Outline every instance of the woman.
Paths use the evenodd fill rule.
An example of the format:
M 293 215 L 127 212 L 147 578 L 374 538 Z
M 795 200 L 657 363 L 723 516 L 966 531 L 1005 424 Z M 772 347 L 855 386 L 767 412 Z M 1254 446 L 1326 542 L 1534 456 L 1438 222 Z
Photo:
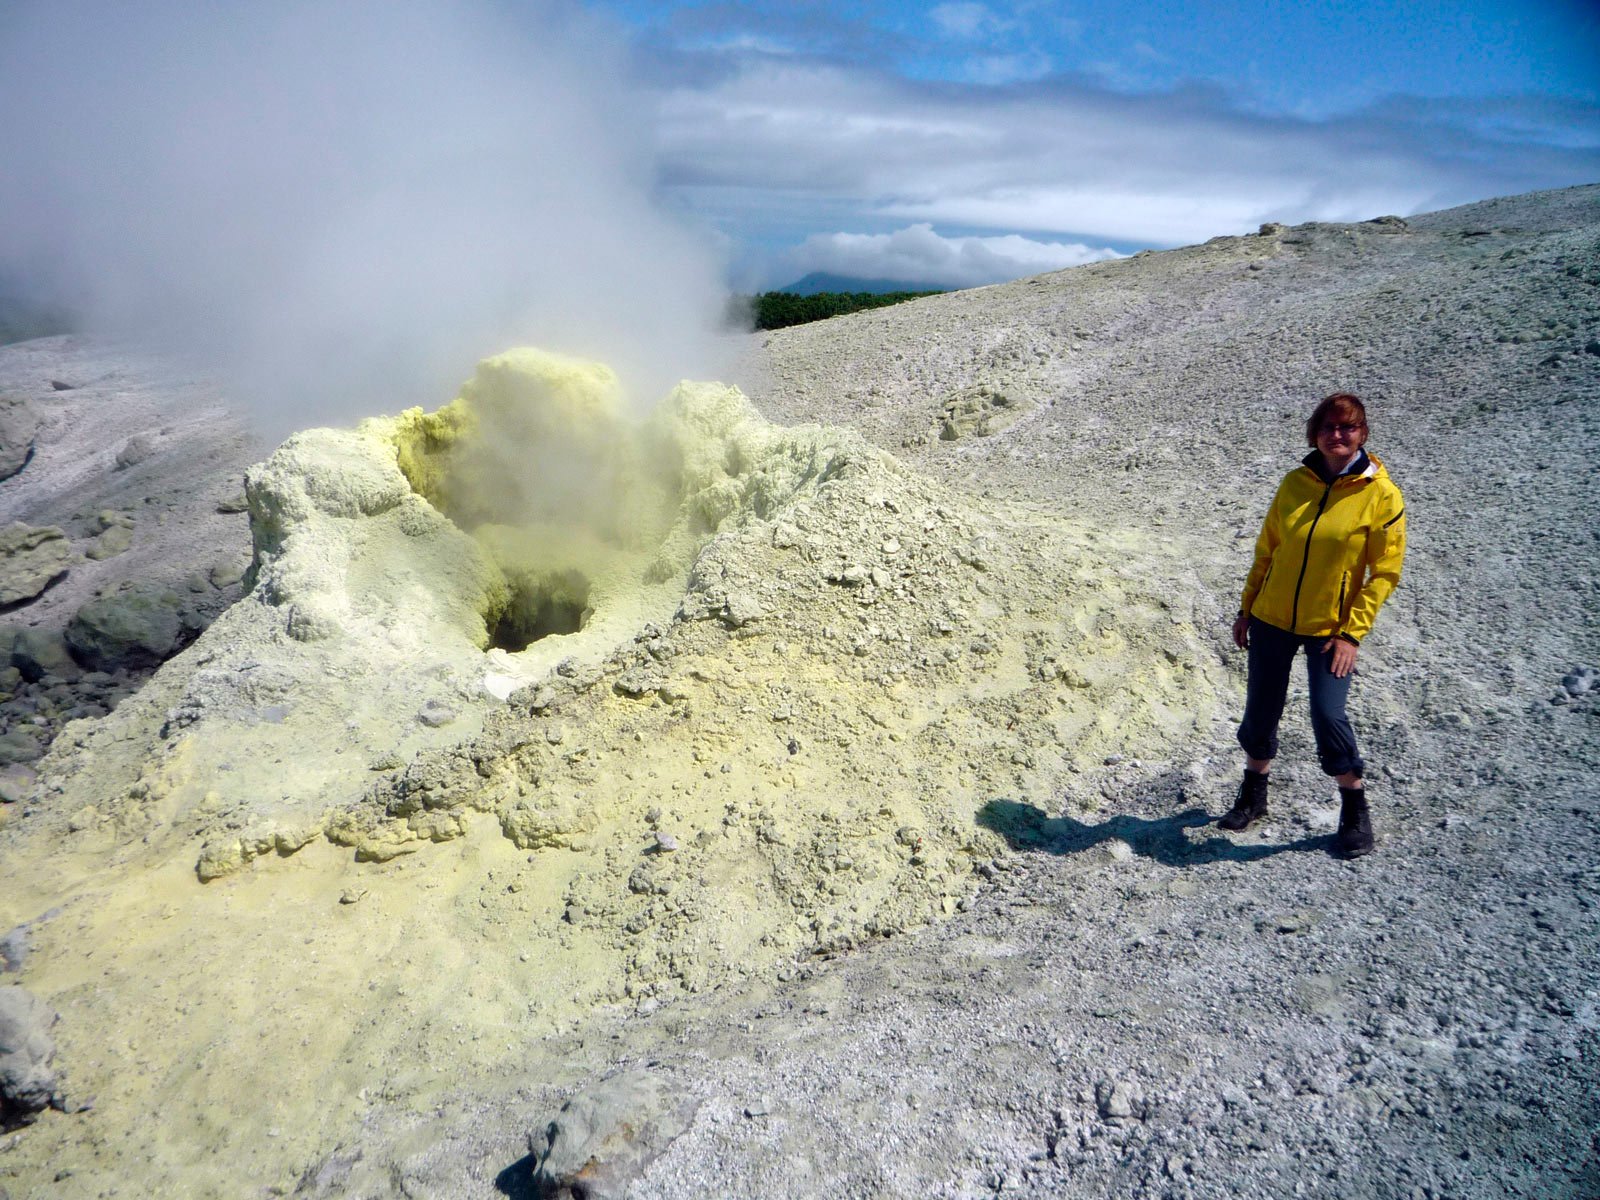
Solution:
M 1223 830 L 1240 831 L 1265 815 L 1270 767 L 1278 748 L 1277 731 L 1285 701 L 1291 665 L 1298 650 L 1306 651 L 1312 724 L 1322 771 L 1338 780 L 1342 809 L 1334 848 L 1345 857 L 1357 857 L 1373 850 L 1373 836 L 1364 787 L 1364 766 L 1344 708 L 1362 640 L 1372 626 L 1379 607 L 1398 584 L 1405 548 L 1404 500 L 1380 461 L 1363 449 L 1369 433 L 1364 407 L 1357 396 L 1340 392 L 1324 399 L 1311 414 L 1305 430 L 1312 452 L 1280 483 L 1259 535 L 1233 633 L 1235 644 L 1248 651 L 1247 704 L 1237 737 L 1247 759 L 1236 804 L 1218 823 Z

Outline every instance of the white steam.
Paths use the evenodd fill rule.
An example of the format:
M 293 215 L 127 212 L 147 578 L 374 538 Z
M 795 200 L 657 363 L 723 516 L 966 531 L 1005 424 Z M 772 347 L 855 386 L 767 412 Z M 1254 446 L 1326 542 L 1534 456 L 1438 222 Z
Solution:
M 194 352 L 252 400 L 267 433 L 448 399 L 479 358 L 514 344 L 534 344 L 612 363 L 637 403 L 652 402 L 680 377 L 712 375 L 723 292 L 709 247 L 654 205 L 646 120 L 634 114 L 620 44 L 575 8 L 558 3 L 452 3 L 445 0 L 276 0 L 268 4 L 48 0 L 9 5 L 0 19 L 0 110 L 6 114 L 0 177 L 0 268 L 75 304 L 92 328 L 156 339 L 168 349 Z

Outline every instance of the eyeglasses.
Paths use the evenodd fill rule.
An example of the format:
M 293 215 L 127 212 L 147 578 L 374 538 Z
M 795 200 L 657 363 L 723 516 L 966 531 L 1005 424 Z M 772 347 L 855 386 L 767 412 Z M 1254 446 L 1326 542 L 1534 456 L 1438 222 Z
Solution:
M 1362 431 L 1363 426 L 1357 424 L 1343 423 L 1328 423 L 1321 426 L 1320 433 L 1328 435 L 1341 435 L 1352 438 Z

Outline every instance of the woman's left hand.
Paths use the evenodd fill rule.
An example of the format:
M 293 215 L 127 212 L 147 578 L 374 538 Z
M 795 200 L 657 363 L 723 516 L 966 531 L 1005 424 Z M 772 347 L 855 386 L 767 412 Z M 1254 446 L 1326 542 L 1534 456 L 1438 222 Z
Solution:
M 1341 678 L 1351 673 L 1356 665 L 1359 647 L 1343 638 L 1333 637 L 1323 644 L 1322 651 L 1325 655 L 1331 651 L 1330 671 L 1336 677 Z

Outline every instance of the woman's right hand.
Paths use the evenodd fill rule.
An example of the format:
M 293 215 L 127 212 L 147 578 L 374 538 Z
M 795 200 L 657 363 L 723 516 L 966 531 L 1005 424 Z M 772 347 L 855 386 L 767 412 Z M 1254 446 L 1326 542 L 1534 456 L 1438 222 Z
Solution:
M 1233 639 L 1237 647 L 1241 649 L 1248 649 L 1248 639 L 1249 617 L 1242 613 L 1236 618 L 1232 629 Z

